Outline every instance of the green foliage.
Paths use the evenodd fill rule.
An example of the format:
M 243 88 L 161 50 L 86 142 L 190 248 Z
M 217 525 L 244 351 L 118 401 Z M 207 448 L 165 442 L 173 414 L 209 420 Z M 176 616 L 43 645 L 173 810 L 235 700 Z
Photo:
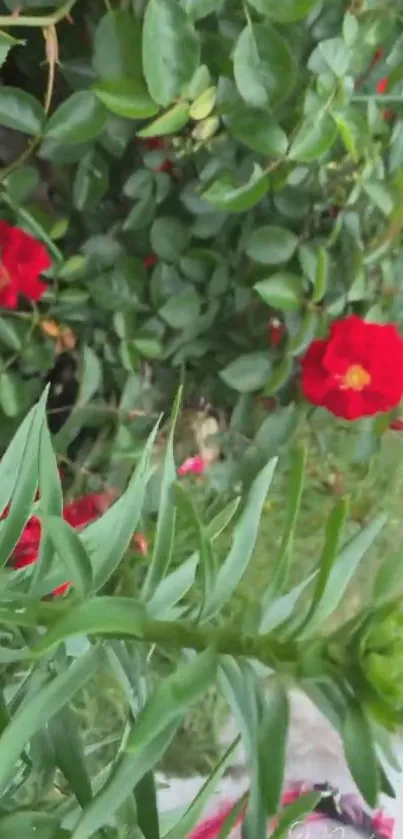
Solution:
M 290 684 L 306 691 L 322 709 L 324 684 L 329 684 L 327 714 L 342 735 L 346 758 L 353 776 L 369 806 L 375 806 L 385 775 L 379 751 L 383 726 L 389 728 L 401 722 L 400 664 L 402 651 L 402 622 L 400 604 L 382 587 L 373 602 L 362 600 L 347 621 L 336 611 L 345 590 L 385 522 L 381 517 L 361 528 L 351 540 L 339 547 L 347 507 L 340 500 L 329 517 L 322 554 L 314 571 L 296 589 L 288 588 L 288 570 L 293 558 L 293 536 L 301 506 L 307 450 L 297 448 L 291 462 L 288 505 L 279 557 L 266 583 L 236 622 L 228 609 L 250 565 L 265 500 L 273 480 L 277 460 L 268 461 L 253 482 L 238 514 L 239 498 L 219 502 L 213 519 L 192 497 L 185 485 L 177 486 L 173 444 L 179 397 L 175 406 L 164 463 L 151 564 L 140 569 L 144 584 L 122 597 L 116 584 L 130 562 L 127 549 L 139 517 L 127 515 L 137 504 L 137 516 L 146 514 L 146 491 L 152 477 L 148 456 L 156 428 L 125 491 L 110 509 L 79 533 L 62 519 L 60 488 L 45 416 L 46 392 L 21 426 L 1 462 L 3 507 L 12 499 L 3 527 L 26 519 L 35 507 L 42 524 L 42 559 L 20 572 L 12 569 L 14 538 L 0 542 L 0 559 L 5 567 L 0 595 L 0 624 L 7 642 L 3 684 L 13 688 L 1 694 L 0 767 L 0 823 L 6 835 L 17 827 L 33 837 L 39 825 L 46 835 L 78 839 L 102 838 L 106 829 L 112 839 L 118 839 L 122 830 L 141 829 L 146 835 L 160 836 L 153 774 L 189 709 L 215 685 L 234 711 L 251 769 L 251 787 L 245 819 L 245 836 L 258 836 L 278 810 L 282 791 L 289 719 L 288 692 Z M 104 751 L 104 740 L 86 749 L 78 719 L 84 694 L 100 678 L 108 679 L 121 696 L 122 715 L 109 757 L 101 757 L 94 774 L 91 751 Z M 238 740 L 213 768 L 201 792 L 167 832 L 170 839 L 183 839 L 195 825 Z M 286 836 L 290 825 L 313 808 L 320 794 L 314 792 L 282 811 L 274 835 Z M 42 599 L 39 583 L 62 565 L 72 584 L 67 597 Z M 196 534 L 197 553 L 191 554 L 186 538 L 183 562 L 176 555 L 183 531 L 174 527 L 185 513 Z M 165 674 L 155 681 L 148 667 L 152 654 L 169 653 Z M 23 476 L 35 446 L 37 454 L 34 491 L 28 494 Z M 215 540 L 226 529 L 233 542 L 225 558 L 218 561 Z M 55 794 L 62 784 L 63 801 Z M 39 482 L 39 502 L 33 500 Z

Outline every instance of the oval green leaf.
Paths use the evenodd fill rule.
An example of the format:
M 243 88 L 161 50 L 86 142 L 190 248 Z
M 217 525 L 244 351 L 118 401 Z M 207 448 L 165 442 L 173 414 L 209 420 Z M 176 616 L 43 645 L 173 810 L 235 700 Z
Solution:
M 282 3 L 277 0 L 249 0 L 252 6 L 258 11 L 273 20 L 280 23 L 289 23 L 301 19 L 309 14 L 312 9 L 319 4 L 319 0 L 282 0 Z
M 287 136 L 284 131 L 272 117 L 258 109 L 250 108 L 244 108 L 238 110 L 228 118 L 227 123 L 228 130 L 234 139 L 256 152 L 262 154 L 275 157 L 280 157 L 286 154 L 288 143 Z
M 123 9 L 116 9 L 105 14 L 101 19 L 95 31 L 94 40 L 93 66 L 100 79 L 104 80 L 133 79 L 140 80 L 142 76 L 141 49 L 141 27 L 133 13 Z
M 299 309 L 303 302 L 304 297 L 303 292 L 303 283 L 302 278 L 294 274 L 283 272 L 279 272 L 259 282 L 253 286 L 265 303 L 275 308 L 284 311 L 290 311 Z
M 215 181 L 202 193 L 202 197 L 209 203 L 217 209 L 229 212 L 241 212 L 249 209 L 261 200 L 267 193 L 269 186 L 269 181 L 268 176 L 257 169 L 248 182 L 240 187 L 236 185 L 234 177 L 230 174 L 225 174 Z
M 100 101 L 113 113 L 119 116 L 130 119 L 138 119 L 150 117 L 154 115 L 158 112 L 158 107 L 149 95 L 147 89 L 143 83 L 133 79 L 115 79 L 101 82 L 93 87 L 94 92 Z
M 92 91 L 86 90 L 73 94 L 59 106 L 46 125 L 45 136 L 68 144 L 84 143 L 93 139 L 102 133 L 108 118 L 108 111 Z
M 288 155 L 291 160 L 308 163 L 320 158 L 324 153 L 328 151 L 335 141 L 337 134 L 337 129 L 335 124 L 331 117 L 326 113 L 321 115 L 317 113 L 311 114 L 305 118 L 292 143 Z
M 234 52 L 234 76 L 240 94 L 247 104 L 259 107 L 273 106 L 284 100 L 289 94 L 294 85 L 296 78 L 296 70 L 294 60 L 290 49 L 286 41 L 267 23 L 249 25 L 243 30 L 237 41 Z
M 269 353 L 257 352 L 254 352 L 237 357 L 238 358 L 221 371 L 219 375 L 228 386 L 242 393 L 248 393 L 256 391 L 263 387 L 266 383 L 271 371 L 271 362 Z
M 273 265 L 287 262 L 294 254 L 298 244 L 298 238 L 294 233 L 286 228 L 273 225 L 265 225 L 254 230 L 246 241 L 245 250 L 248 256 L 254 261 L 262 264 Z
M 148 88 L 153 100 L 167 108 L 180 95 L 184 86 L 188 84 L 199 66 L 200 58 L 200 40 L 192 23 L 184 10 L 177 0 L 150 0 L 146 8 L 143 27 L 143 69 Z
M 186 103 L 178 103 L 143 129 L 137 133 L 137 136 L 144 138 L 162 136 L 175 133 L 181 130 L 187 123 L 189 119 L 189 105 Z
M 0 125 L 12 129 L 31 135 L 40 135 L 42 131 L 45 119 L 45 114 L 41 103 L 30 94 L 18 88 L 4 86 L 0 86 Z

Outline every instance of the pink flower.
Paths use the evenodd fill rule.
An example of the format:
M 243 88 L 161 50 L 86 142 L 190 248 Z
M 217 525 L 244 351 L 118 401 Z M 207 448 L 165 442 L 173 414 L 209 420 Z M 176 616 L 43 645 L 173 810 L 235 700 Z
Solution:
M 201 455 L 195 455 L 187 458 L 179 468 L 178 473 L 179 476 L 196 475 L 202 475 L 209 464 L 209 460 L 205 458 Z

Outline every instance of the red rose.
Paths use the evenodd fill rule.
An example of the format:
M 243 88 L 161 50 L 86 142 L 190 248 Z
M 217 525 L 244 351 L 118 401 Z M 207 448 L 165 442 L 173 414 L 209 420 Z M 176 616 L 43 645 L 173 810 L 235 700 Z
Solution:
M 63 517 L 73 528 L 81 528 L 88 524 L 102 514 L 116 498 L 116 492 L 112 489 L 99 494 L 89 494 L 66 505 L 63 511 Z M 29 519 L 19 540 L 14 550 L 13 561 L 13 566 L 17 570 L 36 562 L 38 558 L 41 534 L 41 527 L 39 519 L 34 516 Z M 52 592 L 55 596 L 59 596 L 68 590 L 70 583 L 66 582 Z M 7 508 L 2 518 L 7 516 Z
M 50 257 L 44 245 L 29 234 L 17 227 L 11 226 L 6 221 L 0 220 L 0 307 L 7 308 L 16 308 L 19 295 L 23 295 L 28 298 L 35 301 L 40 299 L 47 286 L 39 280 L 40 273 L 48 269 L 51 265 Z
M 314 340 L 302 359 L 302 389 L 306 399 L 315 405 L 324 407 L 337 416 L 350 420 L 383 412 L 389 411 L 398 405 L 403 395 L 403 340 L 399 334 L 395 325 L 383 325 L 365 322 L 362 318 L 353 315 L 333 323 L 329 337 L 324 340 Z

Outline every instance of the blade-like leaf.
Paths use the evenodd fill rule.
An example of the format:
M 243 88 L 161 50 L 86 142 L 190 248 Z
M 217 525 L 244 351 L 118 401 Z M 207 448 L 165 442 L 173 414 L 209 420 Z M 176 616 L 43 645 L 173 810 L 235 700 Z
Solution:
M 309 627 L 310 632 L 316 627 L 325 621 L 335 610 L 341 601 L 347 588 L 353 577 L 362 559 L 386 523 L 386 516 L 382 514 L 374 519 L 354 536 L 340 552 L 330 571 L 318 606 Z
M 56 552 L 62 561 L 66 569 L 67 577 L 82 599 L 90 592 L 92 584 L 92 565 L 78 533 L 64 520 L 55 516 L 50 516 L 43 519 L 44 528 L 50 539 Z
M 293 537 L 302 498 L 304 479 L 305 466 L 307 457 L 307 451 L 306 447 L 297 447 L 293 453 L 292 458 L 291 473 L 288 494 L 285 526 L 281 544 L 279 554 L 276 560 L 274 574 L 269 586 L 270 595 L 274 598 L 282 591 L 287 582 L 292 549 Z
M 190 493 L 186 490 L 182 484 L 175 484 L 175 493 L 180 505 L 186 512 L 191 521 L 196 534 L 198 548 L 199 562 L 202 581 L 202 612 L 204 605 L 207 601 L 215 584 L 217 569 L 215 556 L 211 538 L 208 535 L 207 530 L 200 519 Z
M 0 523 L 0 565 L 4 566 L 18 541 L 26 523 L 31 514 L 33 504 L 38 483 L 38 455 L 42 430 L 45 420 L 47 391 L 45 391 L 40 400 L 30 413 L 31 420 L 26 426 L 23 422 L 24 432 L 20 438 L 18 432 L 3 460 L 2 466 L 6 475 L 13 467 L 16 471 L 16 479 L 11 494 L 11 505 L 6 519 Z M 13 451 L 18 442 L 20 448 L 19 455 Z M 9 488 L 9 478 L 5 477 Z M 0 486 L 2 477 L 0 469 Z
M 152 771 L 149 771 L 141 778 L 134 791 L 136 803 L 137 817 L 137 822 L 144 839 L 159 839 L 159 823 L 156 794 L 154 775 Z
M 287 736 L 289 721 L 289 705 L 287 693 L 282 684 L 273 682 L 271 687 L 263 714 L 259 739 L 259 787 L 266 807 L 267 817 L 275 816 L 279 808 L 284 780 Z
M 234 751 L 238 747 L 241 737 L 237 736 L 205 782 L 198 793 L 184 813 L 177 824 L 165 835 L 164 839 L 187 839 L 203 814 L 210 798 L 216 792 L 218 782 L 228 765 Z
M 231 550 L 218 572 L 215 585 L 206 603 L 203 615 L 204 620 L 210 619 L 218 612 L 231 596 L 237 587 L 247 567 L 255 546 L 260 520 L 262 508 L 272 481 L 277 462 L 277 458 L 273 458 L 264 468 L 253 482 L 245 508 L 236 526 Z
M 32 652 L 36 655 L 42 655 L 68 638 L 80 635 L 92 634 L 104 637 L 124 635 L 141 638 L 146 619 L 146 614 L 142 604 L 130 598 L 101 596 L 86 601 L 75 608 L 69 610 L 41 639 Z
M 181 666 L 161 683 L 155 692 L 150 698 L 141 713 L 129 736 L 126 746 L 126 751 L 134 754 L 139 753 L 158 735 L 179 716 L 181 718 L 189 706 L 205 693 L 215 678 L 217 669 L 217 657 L 214 651 L 207 650 Z
M 124 554 L 128 547 L 141 515 L 146 488 L 150 476 L 149 463 L 150 457 L 158 430 L 157 424 L 148 439 L 139 462 L 126 490 L 116 503 L 101 517 L 87 526 L 80 536 L 85 548 L 91 559 L 93 569 L 95 590 L 102 588 L 119 565 Z
M 318 571 L 317 580 L 310 608 L 306 617 L 302 625 L 298 630 L 298 635 L 310 629 L 311 620 L 315 621 L 315 616 L 317 609 L 320 609 L 321 601 L 325 591 L 327 583 L 336 559 L 337 552 L 348 510 L 348 504 L 346 499 L 339 499 L 330 514 L 327 522 L 324 545 L 317 571 Z
M 305 825 L 305 819 L 314 809 L 319 802 L 321 797 L 321 792 L 311 792 L 300 797 L 294 802 L 286 807 L 284 811 L 280 815 L 277 826 L 271 836 L 271 839 L 287 839 L 297 830 Z
M 41 435 L 39 457 L 39 477 L 40 511 L 53 516 L 62 516 L 63 508 L 63 499 L 62 490 L 56 458 L 47 424 L 43 424 Z M 35 592 L 38 583 L 49 570 L 54 556 L 54 550 L 53 545 L 47 533 L 42 531 L 40 549 L 38 559 L 34 566 L 34 570 L 30 582 L 30 591 Z
M 352 775 L 364 799 L 372 809 L 376 806 L 379 789 L 379 772 L 371 728 L 365 715 L 359 704 L 352 699 L 348 705 L 342 727 L 342 736 L 345 756 Z
M 176 469 L 174 457 L 174 433 L 181 400 L 181 391 L 179 391 L 174 406 L 171 419 L 171 427 L 166 450 L 161 480 L 161 488 L 158 518 L 153 553 L 144 584 L 143 591 L 144 600 L 149 600 L 160 582 L 164 577 L 170 561 L 175 525 L 175 508 L 172 496 L 172 488 L 176 478 Z
M 50 720 L 48 727 L 54 751 L 57 766 L 59 767 L 81 807 L 85 807 L 92 799 L 91 782 L 85 764 L 84 754 L 79 732 L 78 720 L 70 707 L 67 705 Z
M 34 695 L 12 719 L 0 738 L 0 790 L 4 790 L 9 781 L 17 761 L 24 747 L 37 731 L 45 725 L 86 683 L 96 672 L 100 663 L 100 651 L 93 647 L 89 652 L 77 660 L 65 671 L 57 676 Z
M 113 769 L 107 781 L 79 818 L 78 822 L 69 839 L 89 839 L 103 825 L 110 822 L 111 817 L 125 801 L 143 776 L 154 767 L 166 750 L 178 728 L 180 723 L 180 716 L 171 722 L 138 752 L 134 754 L 123 754 Z

